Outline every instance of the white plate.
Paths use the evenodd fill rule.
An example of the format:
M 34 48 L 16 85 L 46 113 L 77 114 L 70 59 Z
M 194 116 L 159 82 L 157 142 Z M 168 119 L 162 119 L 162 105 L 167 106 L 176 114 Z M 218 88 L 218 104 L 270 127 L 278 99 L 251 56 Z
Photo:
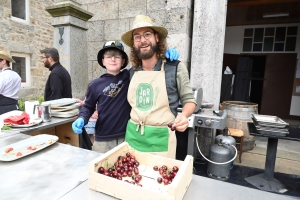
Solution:
M 52 107 L 51 108 L 51 112 L 58 112 L 70 110 L 75 109 L 80 107 L 80 103 L 75 103 L 70 105 L 57 107 L 56 106 Z
M 11 161 L 16 160 L 36 152 L 49 146 L 56 142 L 58 139 L 58 137 L 53 135 L 44 134 L 40 134 L 40 135 L 33 136 L 24 140 L 18 142 L 13 144 L 8 145 L 4 147 L 0 148 L 0 161 Z M 26 148 L 31 147 L 29 146 L 36 147 L 36 150 L 29 150 Z M 5 151 L 6 149 L 11 147 L 13 150 L 7 153 Z M 17 156 L 18 151 L 19 152 L 23 155 Z
M 66 118 L 73 117 L 79 114 L 79 109 L 73 109 L 73 110 L 62 112 L 53 112 L 50 114 L 54 117 L 59 117 Z
M 24 128 L 25 127 L 29 127 L 37 125 L 41 123 L 42 121 L 42 119 L 40 118 L 35 120 L 31 120 L 30 119 L 29 124 L 19 124 L 21 125 L 13 124 L 12 124 L 8 126 L 15 127 L 20 127 Z
M 0 116 L 1 116 L 3 120 L 9 117 L 14 116 L 19 116 L 24 112 L 19 110 L 13 110 L 15 111 L 10 111 L 1 115 Z
M 68 105 L 75 103 L 76 103 L 76 99 L 70 98 L 63 98 L 61 99 L 60 99 L 48 101 L 43 102 L 43 103 L 47 103 L 51 104 L 51 108 L 56 107 L 58 107 Z

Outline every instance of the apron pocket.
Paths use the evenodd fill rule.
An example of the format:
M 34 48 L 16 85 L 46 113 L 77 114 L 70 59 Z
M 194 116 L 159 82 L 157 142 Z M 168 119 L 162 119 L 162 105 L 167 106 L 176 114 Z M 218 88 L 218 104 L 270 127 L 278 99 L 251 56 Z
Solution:
M 169 136 L 168 127 L 164 127 L 144 126 L 144 133 L 145 134 L 141 135 L 141 129 L 140 127 L 138 131 L 136 131 L 136 127 L 137 125 L 130 121 L 128 121 L 126 131 L 125 139 L 129 144 L 131 146 L 137 150 L 143 152 L 163 152 L 168 151 L 168 144 Z

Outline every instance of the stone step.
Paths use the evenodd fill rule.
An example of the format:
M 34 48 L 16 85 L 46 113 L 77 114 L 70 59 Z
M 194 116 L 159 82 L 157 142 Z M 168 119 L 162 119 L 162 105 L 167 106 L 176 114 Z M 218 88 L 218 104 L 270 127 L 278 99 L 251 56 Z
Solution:
M 300 176 L 300 152 L 298 153 L 281 150 L 277 150 L 275 169 L 275 172 L 283 173 L 287 174 L 291 174 Z M 264 169 L 265 165 L 266 153 L 266 148 L 258 147 L 256 146 L 253 150 L 245 152 L 243 152 L 242 157 L 242 163 L 239 163 L 238 155 L 234 161 L 234 165 L 238 165 L 256 168 L 263 169 Z

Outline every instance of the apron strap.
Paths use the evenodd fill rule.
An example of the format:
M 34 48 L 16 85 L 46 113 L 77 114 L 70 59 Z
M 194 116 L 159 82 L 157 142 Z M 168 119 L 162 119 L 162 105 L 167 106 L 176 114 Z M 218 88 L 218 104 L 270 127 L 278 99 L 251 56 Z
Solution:
M 141 128 L 141 135 L 144 135 L 144 131 L 145 125 L 143 121 L 141 121 L 137 124 L 136 125 L 136 130 L 138 133 L 140 126 Z
M 161 71 L 164 71 L 164 66 L 166 62 L 166 59 L 164 59 L 162 60 Z

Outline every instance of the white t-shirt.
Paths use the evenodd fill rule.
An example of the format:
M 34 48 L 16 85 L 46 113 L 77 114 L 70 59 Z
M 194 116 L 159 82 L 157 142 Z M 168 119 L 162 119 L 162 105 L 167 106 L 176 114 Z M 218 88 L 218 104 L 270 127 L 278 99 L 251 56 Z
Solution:
M 0 94 L 6 97 L 7 97 L 18 100 L 18 95 L 21 84 L 21 78 L 15 71 L 9 70 L 11 68 L 4 68 L 0 74 Z

